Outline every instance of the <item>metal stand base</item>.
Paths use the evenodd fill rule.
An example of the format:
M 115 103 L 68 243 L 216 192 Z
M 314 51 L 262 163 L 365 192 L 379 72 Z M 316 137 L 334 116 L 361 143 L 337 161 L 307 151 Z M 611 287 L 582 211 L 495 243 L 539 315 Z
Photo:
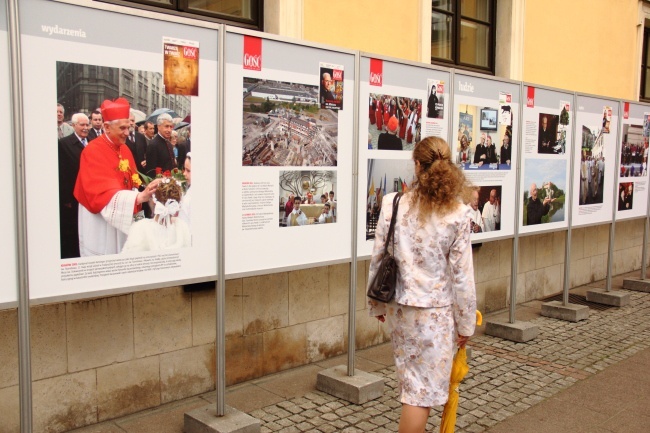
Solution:
M 641 279 L 637 279 L 631 278 L 633 279 L 623 279 L 623 288 L 626 289 L 635 291 L 646 292 L 646 293 L 650 292 L 650 280 L 646 279 L 642 280 Z
M 347 366 L 340 365 L 318 372 L 316 388 L 321 391 L 357 405 L 362 404 L 379 397 L 383 394 L 384 379 L 362 371 L 356 370 L 354 376 L 347 376 Z
M 630 294 L 625 292 L 617 291 L 610 291 L 608 292 L 604 289 L 593 289 L 586 292 L 586 300 L 589 302 L 593 302 L 605 305 L 620 307 L 624 306 L 629 304 L 630 300 Z
M 507 321 L 486 321 L 486 325 L 485 334 L 516 342 L 526 342 L 536 338 L 539 333 L 539 327 L 528 322 L 518 321 L 511 323 Z
M 215 405 L 210 405 L 205 407 L 193 410 L 184 414 L 184 433 L 260 433 L 261 429 L 261 425 L 260 421 L 253 417 L 228 406 L 225 407 L 225 415 L 221 417 L 216 417 L 216 409 Z
M 567 305 L 563 305 L 563 303 L 559 301 L 554 301 L 542 304 L 541 315 L 547 317 L 572 322 L 576 322 L 587 319 L 589 316 L 589 307 L 581 305 L 568 303 Z

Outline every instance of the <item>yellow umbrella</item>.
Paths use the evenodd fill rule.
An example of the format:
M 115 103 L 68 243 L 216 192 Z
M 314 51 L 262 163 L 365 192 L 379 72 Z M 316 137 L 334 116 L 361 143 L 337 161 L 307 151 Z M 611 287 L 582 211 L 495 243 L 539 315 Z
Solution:
M 459 385 L 469 370 L 467 363 L 466 347 L 463 347 L 458 349 L 453 361 L 452 370 L 450 380 L 449 397 L 442 414 L 440 429 L 440 433 L 452 433 L 454 432 L 457 415 L 457 411 L 459 396 Z M 482 314 L 477 309 L 477 326 L 482 324 Z

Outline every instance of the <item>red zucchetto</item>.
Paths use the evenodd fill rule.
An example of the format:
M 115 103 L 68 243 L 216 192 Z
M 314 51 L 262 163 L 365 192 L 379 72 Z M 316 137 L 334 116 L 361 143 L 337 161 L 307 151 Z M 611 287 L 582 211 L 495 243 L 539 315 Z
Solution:
M 109 100 L 104 100 L 100 107 L 103 119 L 105 122 L 122 119 L 128 119 L 130 112 L 130 105 L 128 101 L 124 98 L 118 98 L 113 101 Z

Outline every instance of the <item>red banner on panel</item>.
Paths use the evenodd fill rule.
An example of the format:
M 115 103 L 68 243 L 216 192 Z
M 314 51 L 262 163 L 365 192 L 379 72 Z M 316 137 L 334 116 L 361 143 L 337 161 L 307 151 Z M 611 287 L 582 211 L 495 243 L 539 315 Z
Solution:
M 257 37 L 248 36 L 244 36 L 244 50 L 243 65 L 244 69 L 254 70 L 261 71 L 262 67 L 262 39 Z
M 629 102 L 624 102 L 623 118 L 625 119 L 629 119 Z
M 378 59 L 370 59 L 370 71 L 369 84 L 373 86 L 377 86 L 381 87 L 383 82 L 383 61 Z
M 528 86 L 527 95 L 527 107 L 532 108 L 534 108 L 535 104 L 534 100 L 535 96 L 535 88 L 531 86 Z

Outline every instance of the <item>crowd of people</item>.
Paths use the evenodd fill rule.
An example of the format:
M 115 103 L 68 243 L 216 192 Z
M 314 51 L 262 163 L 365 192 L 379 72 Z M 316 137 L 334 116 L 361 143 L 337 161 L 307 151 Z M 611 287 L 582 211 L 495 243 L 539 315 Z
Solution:
M 60 234 L 61 258 L 68 258 L 121 253 L 134 227 L 136 232 L 153 220 L 167 233 L 163 240 L 141 242 L 130 241 L 130 250 L 144 250 L 190 246 L 190 212 L 188 194 L 191 181 L 190 133 L 184 143 L 174 142 L 172 117 L 162 113 L 156 120 L 157 128 L 149 120 L 137 128 L 134 113 L 126 99 L 118 98 L 114 101 L 106 100 L 89 117 L 84 113 L 74 113 L 69 124 L 64 122 L 65 110 L 61 104 L 57 104 Z M 184 218 L 177 219 L 179 211 Z M 179 195 L 178 187 L 185 193 Z
M 335 194 L 334 191 L 330 191 L 329 194 L 321 194 L 319 203 L 323 206 L 318 217 L 309 217 L 300 209 L 301 205 L 306 204 L 311 205 L 316 204 L 311 193 L 307 193 L 304 198 L 290 193 L 285 205 L 284 206 L 284 213 L 283 224 L 285 227 L 300 226 L 311 224 L 324 224 L 336 222 L 336 202 L 334 198 Z
M 480 167 L 486 164 L 493 164 L 497 163 L 510 165 L 512 152 L 511 143 L 511 135 L 508 130 L 504 135 L 502 143 L 498 151 L 490 133 L 481 133 L 480 140 L 473 150 L 470 146 L 471 138 L 467 126 L 464 131 L 459 131 L 459 144 L 457 150 L 456 163 L 463 165 L 467 163 L 473 164 Z
M 598 203 L 602 203 L 603 191 L 602 192 L 605 163 L 605 156 L 592 156 L 583 151 L 582 154 L 580 169 L 580 205 Z
M 621 167 L 620 176 L 624 177 L 647 176 L 648 145 L 640 145 L 627 143 L 623 143 L 621 150 Z
M 386 95 L 371 95 L 369 101 L 369 119 L 370 125 L 374 125 L 378 131 L 382 131 L 378 140 L 378 149 L 383 150 L 403 150 L 403 144 L 402 140 L 409 144 L 419 140 L 420 132 L 420 121 L 422 109 L 422 105 L 420 100 Z

